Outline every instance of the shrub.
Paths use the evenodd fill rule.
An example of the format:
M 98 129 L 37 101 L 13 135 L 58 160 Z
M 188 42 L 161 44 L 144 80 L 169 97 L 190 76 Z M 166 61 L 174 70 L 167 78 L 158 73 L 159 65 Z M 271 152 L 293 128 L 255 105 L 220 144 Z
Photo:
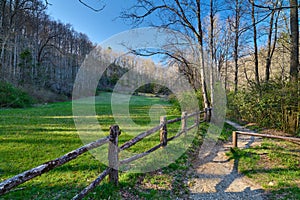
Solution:
M 230 118 L 234 118 L 238 120 L 243 120 L 249 122 L 254 122 L 261 126 L 269 128 L 284 129 L 285 125 L 286 126 L 284 118 L 284 113 L 287 108 L 294 107 L 297 111 L 297 107 L 292 105 L 296 105 L 299 100 L 296 95 L 297 91 L 295 86 L 290 83 L 284 83 L 278 80 L 272 80 L 267 83 L 263 83 L 259 86 L 255 85 L 251 86 L 248 90 L 244 89 L 239 91 L 235 94 L 232 92 L 228 93 L 227 97 L 228 99 L 228 115 Z
M 6 82 L 0 81 L 0 107 L 2 108 L 9 107 L 16 108 L 20 108 L 27 107 L 31 105 L 35 102 L 33 98 L 23 91 L 15 87 L 11 84 Z
M 199 110 L 202 110 L 203 108 L 203 100 L 202 93 L 200 92 L 196 92 L 195 94 L 191 93 L 192 92 L 183 92 L 179 94 L 181 95 L 176 96 L 176 95 L 172 93 L 168 95 L 168 99 L 171 104 L 173 104 L 174 110 L 182 112 L 181 111 L 181 106 L 188 110 L 184 110 L 187 111 L 192 112 L 194 111 L 189 109 L 194 109 L 193 104 L 194 95 L 197 99 L 198 100 Z

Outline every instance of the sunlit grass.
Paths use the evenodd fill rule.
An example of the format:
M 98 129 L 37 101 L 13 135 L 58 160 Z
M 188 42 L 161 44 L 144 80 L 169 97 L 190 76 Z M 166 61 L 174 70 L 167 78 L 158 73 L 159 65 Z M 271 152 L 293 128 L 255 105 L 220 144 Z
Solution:
M 271 140 L 266 140 L 259 146 L 252 147 L 248 149 L 236 149 L 228 154 L 231 158 L 238 159 L 238 167 L 239 171 L 243 173 L 249 177 L 254 181 L 263 186 L 270 194 L 270 199 L 300 199 L 300 153 L 300 149 L 299 144 L 294 144 L 290 142 Z
M 72 109 L 72 102 L 65 102 L 61 103 L 55 103 L 32 108 L 20 109 L 10 109 L 0 110 L 0 182 L 17 174 L 48 161 L 56 158 L 83 145 L 77 133 L 73 118 Z M 77 193 L 97 177 L 105 167 L 89 153 L 87 153 L 64 165 L 30 181 L 21 185 L 13 191 L 5 195 L 0 197 L 0 199 L 70 199 Z M 149 116 L 149 110 L 153 105 L 160 104 L 166 111 L 169 119 L 179 115 L 170 112 L 170 104 L 163 99 L 137 96 L 133 96 L 130 100 L 130 114 L 135 123 L 139 125 L 135 128 L 119 127 L 125 130 L 120 137 L 120 144 L 124 143 L 138 133 L 144 130 L 143 126 L 147 127 L 151 120 Z M 108 127 L 115 123 L 110 106 L 111 93 L 101 93 L 99 97 L 96 97 L 96 107 L 97 119 L 108 135 Z M 132 152 L 142 152 L 159 143 L 159 137 L 158 133 L 148 138 L 137 146 L 131 149 Z M 110 186 L 105 179 L 101 187 L 95 190 L 96 194 L 91 192 L 90 197 L 101 195 L 105 199 L 112 195 L 113 190 L 100 190 Z M 169 126 L 170 136 L 176 134 L 180 123 Z M 121 183 L 126 180 L 121 177 Z

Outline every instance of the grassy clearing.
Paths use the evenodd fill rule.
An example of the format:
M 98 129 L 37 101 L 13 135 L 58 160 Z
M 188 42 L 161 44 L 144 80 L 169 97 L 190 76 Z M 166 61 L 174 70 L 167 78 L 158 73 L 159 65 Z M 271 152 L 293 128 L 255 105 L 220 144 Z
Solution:
M 55 103 L 33 108 L 19 109 L 8 109 L 0 111 L 0 156 L 1 160 L 0 165 L 0 182 L 19 173 L 41 164 L 64 154 L 83 145 L 78 135 L 73 121 L 72 106 L 72 102 L 64 102 L 62 103 Z M 192 143 L 188 149 L 184 151 L 178 159 L 168 166 L 156 171 L 147 173 L 120 173 L 120 183 L 119 187 L 111 186 L 106 179 L 98 187 L 88 195 L 87 199 L 174 199 L 178 197 L 188 197 L 188 189 L 186 180 L 192 157 L 201 143 L 201 138 L 205 133 L 209 124 L 202 124 Z M 0 199 L 70 199 L 96 178 L 106 167 L 102 164 L 90 154 L 87 153 L 74 160 L 60 167 L 30 181 L 21 185 L 13 191 L 5 195 L 0 197 Z M 137 125 L 144 126 L 148 129 L 147 124 L 156 125 L 159 123 L 159 115 L 155 115 L 155 109 L 165 108 L 168 119 L 180 116 L 180 113 L 174 111 L 173 107 L 166 101 L 158 98 L 137 96 L 133 96 L 130 100 L 129 108 L 131 117 Z M 110 107 L 111 101 L 111 93 L 101 93 L 96 99 L 96 112 L 98 115 L 97 119 L 102 126 L 102 130 L 108 133 L 108 127 L 115 123 Z M 128 150 L 133 153 L 142 152 L 159 143 L 159 134 L 157 133 L 137 145 Z M 119 143 L 122 144 L 144 129 L 139 127 L 133 129 L 125 125 L 121 127 L 122 133 L 119 139 Z M 168 126 L 168 138 L 175 134 L 180 126 L 180 122 L 179 123 Z M 231 132 L 231 128 L 226 126 L 220 138 L 227 139 Z M 190 126 L 193 122 L 193 118 L 187 122 Z
M 249 177 L 254 181 L 263 186 L 269 193 L 268 197 L 271 199 L 284 199 L 288 200 L 293 199 L 300 199 L 300 148 L 299 144 L 274 140 L 265 139 L 260 146 L 255 146 L 248 149 L 234 149 L 231 153 L 227 154 L 234 159 L 238 159 L 239 163 L 238 167 L 239 171 L 243 173 Z
M 78 136 L 73 119 L 71 102 L 64 102 L 62 103 L 55 103 L 32 108 L 20 109 L 10 109 L 0 110 L 0 156 L 1 160 L 0 165 L 0 182 L 17 174 L 55 158 L 81 146 L 82 142 Z M 21 185 L 13 191 L 0 197 L 0 199 L 70 199 L 96 178 L 106 167 L 88 153 L 87 153 L 74 160 L 60 167 L 30 181 Z M 105 180 L 96 190 L 89 194 L 88 199 L 116 199 L 130 197 L 136 197 L 148 199 L 158 199 L 164 197 L 167 199 L 188 192 L 183 183 L 184 173 L 188 167 L 188 154 L 183 154 L 176 162 L 156 172 L 143 174 L 129 173 L 121 173 L 120 178 L 120 186 L 117 188 L 112 186 Z M 159 104 L 164 108 L 169 119 L 180 115 L 180 113 L 174 113 L 169 103 L 159 98 L 154 98 L 137 96 L 133 96 L 130 100 L 130 113 L 135 122 L 141 125 L 145 125 L 151 121 L 149 114 L 149 109 L 155 109 L 155 105 Z M 107 127 L 103 130 L 108 131 L 109 124 L 110 125 L 115 123 L 110 106 L 111 93 L 101 93 L 96 100 L 96 112 L 98 115 L 98 120 L 103 127 Z M 133 152 L 141 152 L 159 143 L 159 138 L 158 133 L 150 138 L 129 150 Z M 135 136 L 130 132 L 123 131 L 120 140 L 121 144 Z M 181 124 L 178 123 L 168 127 L 170 132 L 169 137 L 175 134 Z M 138 133 L 141 129 L 135 130 L 127 129 Z

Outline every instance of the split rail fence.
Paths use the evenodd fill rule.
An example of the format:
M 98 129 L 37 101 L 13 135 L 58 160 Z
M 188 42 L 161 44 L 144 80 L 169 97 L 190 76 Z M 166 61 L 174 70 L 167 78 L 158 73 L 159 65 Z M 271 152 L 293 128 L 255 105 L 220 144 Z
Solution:
M 283 140 L 296 142 L 300 142 L 300 138 L 291 137 L 279 136 L 266 134 L 262 134 L 250 132 L 237 131 L 233 131 L 232 134 L 232 146 L 233 148 L 238 147 L 238 136 L 239 134 L 244 135 L 252 136 L 255 137 L 259 137 L 275 139 L 279 139 Z
M 181 117 L 169 120 L 164 116 L 160 117 L 160 123 L 159 125 L 139 134 L 119 147 L 118 146 L 118 138 L 121 133 L 118 125 L 112 125 L 110 128 L 110 135 L 85 145 L 62 156 L 19 174 L 0 183 L 0 196 L 10 191 L 14 188 L 21 184 L 47 172 L 60 166 L 76 158 L 80 155 L 88 151 L 99 147 L 108 143 L 108 157 L 109 163 L 107 168 L 90 184 L 73 198 L 73 200 L 82 199 L 92 190 L 108 175 L 109 181 L 118 186 L 118 170 L 119 166 L 129 163 L 146 156 L 159 148 L 167 146 L 168 142 L 173 140 L 186 133 L 197 126 L 201 123 L 206 121 L 204 115 L 203 120 L 200 120 L 200 115 L 209 111 L 199 111 L 189 114 L 186 112 L 182 113 Z M 146 137 L 158 132 L 160 130 L 160 142 L 159 144 L 144 152 L 123 160 L 119 160 L 119 152 L 123 151 L 138 143 Z M 168 134 L 167 125 L 173 123 L 178 122 L 181 121 L 181 131 L 175 135 L 168 138 Z M 194 123 L 189 128 L 186 120 L 192 117 L 195 117 Z

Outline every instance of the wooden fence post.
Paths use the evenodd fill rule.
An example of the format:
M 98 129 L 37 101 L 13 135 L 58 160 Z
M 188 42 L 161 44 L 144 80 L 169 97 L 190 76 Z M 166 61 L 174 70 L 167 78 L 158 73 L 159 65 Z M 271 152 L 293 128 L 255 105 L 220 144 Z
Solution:
M 111 126 L 110 127 L 110 139 L 108 153 L 109 167 L 113 169 L 111 171 L 109 174 L 109 182 L 114 183 L 112 184 L 118 185 L 118 169 L 119 165 L 118 148 L 118 137 L 121 133 L 121 132 L 118 125 L 113 125 Z
M 186 115 L 187 117 L 187 112 L 182 112 L 181 120 L 182 130 L 183 131 L 184 131 L 185 136 L 187 133 L 186 129 L 187 131 L 187 119 Z
M 160 124 L 163 124 L 163 126 L 160 130 L 160 142 L 161 142 L 163 147 L 167 146 L 167 120 L 166 116 L 161 116 L 160 119 Z
M 232 134 L 232 140 L 233 148 L 237 147 L 238 135 L 236 131 L 233 131 Z

